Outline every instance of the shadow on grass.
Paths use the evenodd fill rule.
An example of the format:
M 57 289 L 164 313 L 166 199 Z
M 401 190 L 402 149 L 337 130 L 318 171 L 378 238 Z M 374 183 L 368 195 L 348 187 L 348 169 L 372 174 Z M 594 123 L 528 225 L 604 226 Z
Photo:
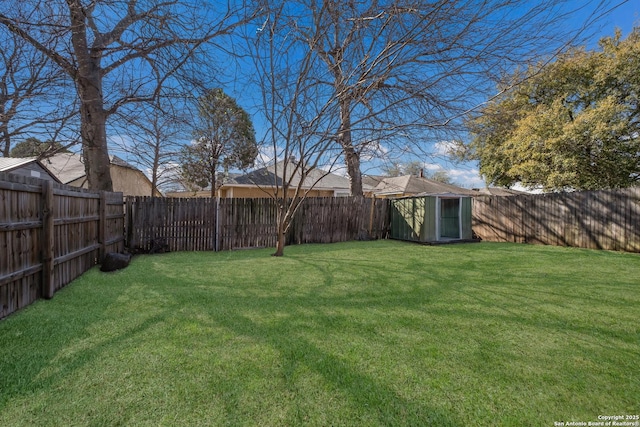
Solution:
M 315 271 L 319 280 L 317 284 L 295 294 L 263 295 L 246 291 L 246 297 L 226 298 L 218 293 L 214 296 L 203 290 L 200 298 L 193 298 L 193 312 L 208 313 L 208 321 L 252 342 L 258 342 L 276 351 L 280 359 L 281 373 L 289 390 L 297 390 L 297 372 L 308 371 L 329 386 L 332 399 L 346 399 L 350 409 L 358 413 L 350 422 L 374 421 L 378 425 L 424 425 L 455 426 L 463 425 L 452 412 L 434 406 L 426 402 L 405 397 L 384 380 L 362 370 L 357 359 L 351 360 L 336 352 L 323 349 L 309 338 L 314 337 L 326 341 L 332 341 L 332 333 L 341 332 L 354 333 L 359 328 L 371 328 L 367 333 L 375 334 L 375 325 L 366 325 L 366 320 L 354 319 L 347 312 L 354 310 L 393 310 L 400 307 L 404 310 L 420 310 L 425 298 L 425 289 L 416 283 L 399 293 L 396 286 L 387 287 L 385 283 L 393 281 L 399 272 L 391 271 L 377 260 L 364 260 L 359 258 L 324 261 L 317 258 L 310 260 L 305 257 L 289 256 L 289 259 L 301 265 L 300 271 Z M 377 284 L 364 291 L 354 284 L 356 290 L 346 289 L 346 295 L 335 294 L 336 270 L 339 274 L 347 270 L 360 278 L 378 280 Z M 236 417 L 235 412 L 242 411 L 230 395 L 225 406 L 232 419 Z M 443 287 L 433 286 L 427 292 L 430 300 L 436 298 Z M 412 321 L 396 314 L 393 321 L 401 323 Z M 226 309 L 211 310 L 212 303 Z M 284 311 L 288 314 L 283 320 L 277 314 Z M 263 322 L 264 319 L 279 319 L 274 322 Z M 332 408 L 327 406 L 326 411 L 331 415 Z M 341 425 L 345 420 L 332 420 Z M 296 422 L 304 423 L 306 419 L 300 418 Z M 250 313 L 255 320 L 242 313 Z
M 303 367 L 318 375 L 342 396 L 346 396 L 352 407 L 357 409 L 361 418 L 375 418 L 380 425 L 424 425 L 455 426 L 460 425 L 449 413 L 420 402 L 409 400 L 401 396 L 394 390 L 372 376 L 362 373 L 350 361 L 322 349 L 295 332 L 291 335 L 282 334 L 282 325 L 271 327 L 260 324 L 240 315 L 235 315 L 228 312 L 211 320 L 240 336 L 263 343 L 276 350 L 280 355 L 286 384 L 289 389 L 296 389 L 296 373 L 299 367 Z M 232 403 L 227 409 L 236 408 Z
M 121 329 L 110 330 L 107 339 L 103 338 L 102 322 L 112 319 L 109 310 L 118 305 L 118 299 L 125 286 L 104 287 L 87 291 L 91 295 L 88 300 L 80 301 L 74 296 L 67 300 L 71 285 L 67 288 L 61 291 L 51 301 L 40 300 L 23 310 L 0 322 L 0 341 L 2 345 L 0 361 L 0 415 L 10 402 L 50 390 L 54 390 L 74 373 L 92 364 L 114 346 L 145 333 L 148 329 L 165 320 L 173 311 L 168 309 L 144 317 L 139 321 Z M 98 338 L 92 337 L 91 330 L 96 330 Z M 110 273 L 113 279 L 122 273 Z

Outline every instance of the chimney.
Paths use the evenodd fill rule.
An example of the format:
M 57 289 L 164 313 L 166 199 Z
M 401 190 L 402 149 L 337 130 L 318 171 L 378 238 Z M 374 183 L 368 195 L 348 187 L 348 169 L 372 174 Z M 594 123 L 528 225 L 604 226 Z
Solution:
M 419 178 L 424 178 L 424 170 L 422 167 L 419 172 Z

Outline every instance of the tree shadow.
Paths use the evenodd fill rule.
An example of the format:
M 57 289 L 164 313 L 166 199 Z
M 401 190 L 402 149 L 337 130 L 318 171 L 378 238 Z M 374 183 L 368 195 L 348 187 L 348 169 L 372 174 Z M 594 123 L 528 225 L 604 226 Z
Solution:
M 304 337 L 301 330 L 295 330 L 287 335 L 280 333 L 285 329 L 282 324 L 267 325 L 256 322 L 242 315 L 225 312 L 224 315 L 214 317 L 210 320 L 242 337 L 246 337 L 253 341 L 264 343 L 279 354 L 282 367 L 282 374 L 287 387 L 291 390 L 296 390 L 296 373 L 300 367 L 322 378 L 325 383 L 338 392 L 335 397 L 346 396 L 352 408 L 356 408 L 361 417 L 369 419 L 373 416 L 380 425 L 425 425 L 454 426 L 461 425 L 451 414 L 420 401 L 414 401 L 406 398 L 380 380 L 369 374 L 363 372 L 351 361 L 338 355 L 323 349 Z M 308 316 L 311 307 L 303 302 L 297 315 Z M 231 403 L 226 410 L 238 409 Z M 287 323 L 295 322 L 295 319 L 285 319 Z M 314 310 L 321 310 L 321 307 L 315 306 Z M 334 305 L 335 301 L 324 304 Z M 341 327 L 339 322 L 333 326 Z
M 128 340 L 142 335 L 155 325 L 164 321 L 174 310 L 168 307 L 143 315 L 142 320 L 119 330 L 109 330 L 108 338 L 94 340 L 90 331 L 95 328 L 102 335 L 102 323 L 113 319 L 110 310 L 119 305 L 121 287 L 92 289 L 91 309 L 81 303 L 65 303 L 65 294 L 72 291 L 73 282 L 51 301 L 40 301 L 0 323 L 0 342 L 12 344 L 4 347 L 4 351 L 10 348 L 11 353 L 0 358 L 0 414 L 11 401 L 57 387 L 74 373 L 89 365 L 115 346 Z M 111 274 L 120 275 L 127 273 L 121 272 Z
M 635 252 L 640 251 L 640 231 L 637 226 L 638 218 L 640 214 L 640 194 L 636 188 L 620 190 L 583 191 L 527 195 L 505 196 L 479 196 L 474 199 L 473 222 L 474 231 L 484 240 L 493 241 L 540 244 Z

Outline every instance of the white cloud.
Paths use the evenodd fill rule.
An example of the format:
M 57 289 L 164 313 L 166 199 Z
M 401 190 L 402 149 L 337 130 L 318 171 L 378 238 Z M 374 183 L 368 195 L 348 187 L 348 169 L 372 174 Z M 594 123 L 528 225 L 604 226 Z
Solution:
M 426 163 L 422 166 L 428 171 L 434 171 L 445 170 L 440 164 L 432 163 Z
M 471 166 L 467 167 L 447 168 L 438 163 L 425 163 L 424 166 L 426 172 L 430 174 L 440 171 L 446 172 L 446 173 L 454 184 L 467 188 L 485 188 L 485 182 L 481 177 L 478 168 Z
M 453 152 L 454 152 L 458 144 L 454 141 L 440 141 L 436 143 L 435 144 L 434 149 L 435 147 L 436 154 L 443 156 L 448 156 Z
M 463 177 L 476 179 L 474 178 L 480 178 L 479 171 L 476 169 L 454 169 L 448 171 L 451 176 L 454 177 Z
M 462 168 L 453 169 L 447 170 L 447 172 L 453 181 L 459 185 L 468 188 L 484 188 L 486 185 L 479 172 L 478 168 L 472 168 L 466 169 Z
M 269 164 L 273 163 L 276 158 L 276 153 L 272 145 L 263 145 L 259 147 L 258 155 L 256 161 L 256 167 L 262 167 Z

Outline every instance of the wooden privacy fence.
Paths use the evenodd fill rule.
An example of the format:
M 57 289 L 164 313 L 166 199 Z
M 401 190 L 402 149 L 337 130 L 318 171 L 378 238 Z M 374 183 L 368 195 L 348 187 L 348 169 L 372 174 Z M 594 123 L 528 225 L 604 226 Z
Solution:
M 127 224 L 126 239 L 128 248 L 143 251 L 152 251 L 157 244 L 165 245 L 172 251 L 211 250 L 224 250 L 260 247 L 276 247 L 276 223 L 277 207 L 274 199 L 220 199 L 219 203 L 214 199 L 195 198 L 191 199 L 138 197 L 129 196 L 126 201 Z M 387 200 L 344 197 L 346 198 L 306 198 L 295 215 L 287 237 L 287 244 L 339 242 L 367 238 L 381 238 L 386 236 L 388 225 Z
M 107 251 L 122 252 L 124 243 L 124 218 L 122 193 L 97 193 L 46 181 L 4 173 L 0 173 L 0 319 L 42 297 L 51 298 L 54 293 L 95 265 Z
M 481 239 L 489 241 L 530 243 L 634 252 L 640 252 L 640 187 L 630 189 L 556 193 L 533 195 L 522 195 L 502 197 L 496 196 L 479 196 L 474 199 L 473 208 L 473 230 Z

